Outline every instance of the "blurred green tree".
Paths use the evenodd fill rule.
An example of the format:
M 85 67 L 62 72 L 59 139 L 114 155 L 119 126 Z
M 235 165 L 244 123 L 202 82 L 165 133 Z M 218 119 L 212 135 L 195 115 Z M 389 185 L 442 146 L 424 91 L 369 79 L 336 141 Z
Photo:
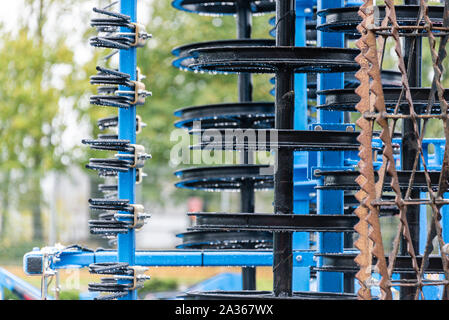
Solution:
M 0 67 L 2 71 L 0 75 L 0 130 L 2 137 L 2 150 L 0 154 L 1 192 L 1 205 L 2 223 L 0 233 L 4 239 L 8 229 L 8 209 L 12 198 L 17 197 L 19 208 L 30 211 L 32 219 L 32 241 L 43 241 L 43 230 L 42 215 L 43 197 L 41 183 L 44 176 L 53 170 L 62 170 L 76 159 L 73 152 L 77 147 L 67 147 L 63 140 L 68 110 L 73 110 L 75 117 L 81 118 L 86 112 L 85 104 L 81 103 L 90 89 L 86 77 L 87 71 L 94 65 L 78 65 L 75 59 L 75 51 L 67 43 L 66 35 L 48 25 L 50 14 L 55 15 L 57 23 L 62 24 L 62 13 L 74 4 L 74 0 L 24 0 L 25 10 L 21 11 L 15 32 L 2 32 L 0 43 Z
M 237 102 L 237 75 L 216 75 L 188 72 L 184 72 L 173 67 L 172 62 L 174 58 L 171 52 L 175 47 L 196 42 L 231 39 L 236 39 L 236 29 L 235 16 L 223 16 L 215 17 L 198 15 L 174 9 L 171 5 L 171 1 L 147 1 L 150 15 L 148 20 L 147 31 L 153 34 L 146 47 L 138 50 L 138 64 L 143 74 L 147 75 L 145 82 L 148 90 L 152 91 L 153 96 L 147 99 L 145 106 L 139 107 L 138 113 L 148 125 L 138 137 L 139 142 L 145 145 L 147 150 L 151 151 L 153 158 L 147 162 L 145 169 L 148 175 L 143 181 L 143 195 L 146 200 L 161 201 L 161 190 L 168 190 L 162 187 L 177 180 L 173 175 L 174 168 L 169 166 L 170 149 L 176 142 L 170 142 L 170 132 L 175 129 L 174 123 L 178 120 L 173 114 L 176 109 L 191 106 L 216 103 Z M 269 92 L 272 88 L 269 82 L 270 75 L 255 75 L 254 80 L 254 101 L 274 101 Z M 271 15 L 262 15 L 253 18 L 253 38 L 271 38 L 268 34 L 270 28 L 268 21 Z M 192 195 L 192 191 L 180 190 L 171 194 L 174 199 L 180 201 Z M 202 192 L 201 196 L 208 197 L 212 196 Z

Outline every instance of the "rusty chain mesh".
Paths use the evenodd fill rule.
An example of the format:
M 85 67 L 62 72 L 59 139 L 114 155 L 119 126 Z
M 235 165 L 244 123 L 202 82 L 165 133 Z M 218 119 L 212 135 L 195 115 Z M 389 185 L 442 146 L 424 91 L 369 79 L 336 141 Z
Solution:
M 435 119 L 441 121 L 446 141 L 449 137 L 448 105 L 444 97 L 445 88 L 442 83 L 444 58 L 446 58 L 446 46 L 449 35 L 449 0 L 444 1 L 443 24 L 435 25 L 429 17 L 428 4 L 425 0 L 419 2 L 419 12 L 414 25 L 400 25 L 397 18 L 394 0 L 377 1 L 365 0 L 358 13 L 362 20 L 358 27 L 360 37 L 356 44 L 361 51 L 356 60 L 361 65 L 356 77 L 361 82 L 356 92 L 361 97 L 356 109 L 361 113 L 357 123 L 361 130 L 358 139 L 361 144 L 359 150 L 359 175 L 357 179 L 360 189 L 356 195 L 360 204 L 356 211 L 359 221 L 355 228 L 358 238 L 354 245 L 360 250 L 355 260 L 359 267 L 359 271 L 356 275 L 360 285 L 358 297 L 365 300 L 373 298 L 371 290 L 372 286 L 379 286 L 381 293 L 380 299 L 393 299 L 392 288 L 413 288 L 413 299 L 425 299 L 423 288 L 427 286 L 443 286 L 443 299 L 448 299 L 449 283 L 448 247 L 443 240 L 441 220 L 441 207 L 449 203 L 443 196 L 448 189 L 449 167 L 449 146 L 445 144 L 443 161 L 437 186 L 432 185 L 422 143 L 430 120 Z M 427 105 L 424 111 L 417 112 L 414 106 L 408 72 L 410 65 L 406 65 L 405 52 L 402 39 L 406 37 L 412 40 L 412 45 L 418 38 L 428 42 L 433 71 L 433 79 Z M 401 190 L 398 177 L 399 165 L 394 158 L 394 147 L 393 138 L 395 131 L 405 121 L 411 122 L 417 149 L 407 188 Z M 397 66 L 401 74 L 402 91 L 393 109 L 387 109 L 385 105 L 381 75 L 387 41 L 392 41 L 397 62 Z M 409 207 L 423 204 L 432 212 L 427 234 L 424 253 L 419 257 L 419 249 L 414 246 L 407 214 Z M 394 236 L 391 251 L 387 258 L 379 215 L 380 207 L 392 205 L 398 208 L 398 228 Z M 406 278 L 395 279 L 393 273 L 401 245 L 405 247 L 414 272 Z M 444 273 L 444 279 L 433 280 L 424 277 L 431 253 L 438 250 Z M 375 151 L 372 146 L 374 127 L 381 128 L 380 138 L 383 144 L 381 166 L 377 170 L 373 165 Z M 426 185 L 425 196 L 414 197 L 412 191 L 418 170 L 425 176 Z M 385 17 L 379 22 L 376 9 L 377 5 L 385 5 Z M 433 106 L 439 103 L 439 112 L 435 112 Z M 393 191 L 394 199 L 385 196 Z M 438 244 L 436 249 L 433 244 L 435 238 Z M 377 280 L 373 276 L 374 272 L 378 274 Z

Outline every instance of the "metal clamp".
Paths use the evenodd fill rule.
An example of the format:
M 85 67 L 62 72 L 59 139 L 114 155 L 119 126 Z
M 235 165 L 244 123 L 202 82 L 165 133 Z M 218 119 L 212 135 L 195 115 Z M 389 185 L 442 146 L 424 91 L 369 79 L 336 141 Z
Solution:
M 147 216 L 144 211 L 144 206 L 140 204 L 130 204 L 131 207 L 133 207 L 133 223 L 131 226 L 131 228 L 136 229 L 142 228 L 145 223 L 145 219 L 148 218 L 148 214 Z
M 130 82 L 134 84 L 134 101 L 131 102 L 132 105 L 136 104 L 139 105 L 143 105 L 147 96 L 151 96 L 153 94 L 150 92 L 145 90 L 145 85 L 143 82 L 139 81 L 132 81 Z
M 136 184 L 140 184 L 143 180 L 143 177 L 147 175 L 144 173 L 142 168 L 137 168 L 136 171 Z
M 136 144 L 129 144 L 129 147 L 133 148 L 133 154 L 115 154 L 115 157 L 118 159 L 122 158 L 133 159 L 133 163 L 129 164 L 129 168 L 134 168 L 139 169 L 144 167 L 145 163 L 146 160 L 151 158 L 151 155 L 147 154 L 145 150 L 144 146 Z
M 141 117 L 138 115 L 136 115 L 136 134 L 139 134 L 142 130 L 143 125 Z
M 147 155 L 149 154 L 145 153 L 145 150 L 144 146 L 135 144 L 131 144 L 130 146 L 134 147 L 134 164 L 130 166 L 133 168 L 143 168 L 145 164 L 145 160 L 151 158 L 151 155 Z
M 139 23 L 131 23 L 131 25 L 133 25 L 135 29 L 135 33 L 134 42 L 130 44 L 130 46 L 135 47 L 144 47 L 147 39 L 151 38 L 153 36 L 152 35 L 147 33 L 145 29 L 145 26 Z
M 139 266 L 129 266 L 129 268 L 133 269 L 133 282 L 132 287 L 129 288 L 129 290 L 134 290 L 139 288 L 142 287 L 144 281 L 149 280 L 151 276 L 146 275 L 145 272 L 150 268 Z

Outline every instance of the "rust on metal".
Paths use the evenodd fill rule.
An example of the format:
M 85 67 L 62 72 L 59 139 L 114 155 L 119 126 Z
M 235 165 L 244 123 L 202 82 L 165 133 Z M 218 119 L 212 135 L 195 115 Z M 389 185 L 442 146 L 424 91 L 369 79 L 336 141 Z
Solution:
M 443 239 L 440 208 L 449 203 L 443 196 L 449 186 L 449 145 L 445 145 L 443 161 L 437 191 L 432 186 L 428 166 L 423 149 L 423 141 L 429 119 L 441 119 L 446 141 L 449 137 L 449 113 L 448 104 L 444 97 L 444 87 L 441 81 L 443 70 L 443 62 L 447 54 L 445 49 L 449 36 L 449 1 L 445 0 L 443 23 L 441 27 L 433 26 L 429 17 L 427 0 L 420 0 L 420 8 L 415 25 L 398 25 L 394 0 L 384 0 L 386 14 L 380 26 L 375 25 L 375 4 L 373 0 L 365 0 L 358 13 L 362 20 L 358 27 L 360 37 L 356 44 L 361 51 L 356 60 L 361 67 L 356 76 L 360 83 L 356 91 L 360 98 L 356 108 L 361 114 L 356 124 L 360 127 L 359 168 L 360 174 L 356 181 L 360 187 L 357 197 L 360 204 L 356 211 L 360 222 L 354 227 L 359 236 L 355 246 L 360 250 L 355 260 L 360 269 L 356 276 L 360 284 L 359 299 L 372 299 L 370 287 L 374 282 L 381 288 L 381 299 L 392 299 L 392 287 L 409 287 L 415 289 L 414 299 L 424 298 L 423 286 L 444 286 L 443 299 L 449 299 L 449 263 L 447 255 L 447 246 Z M 410 53 L 412 52 L 417 40 L 424 36 L 428 39 L 434 75 L 425 113 L 418 115 L 415 110 L 409 82 L 410 59 L 407 66 L 401 37 L 409 37 L 412 43 Z M 400 188 L 397 164 L 394 157 L 394 144 L 392 140 L 399 120 L 411 121 L 417 149 L 407 189 L 404 194 Z M 392 37 L 398 68 L 401 74 L 402 91 L 393 112 L 388 112 L 385 105 L 381 75 L 386 43 Z M 415 248 L 407 216 L 407 208 L 423 204 L 430 208 L 432 215 L 426 239 L 424 253 L 419 265 L 417 255 L 419 248 Z M 396 206 L 399 211 L 399 222 L 387 263 L 383 242 L 379 213 L 382 206 Z M 432 242 L 436 237 L 445 275 L 445 280 L 425 280 L 425 269 L 433 249 Z M 392 276 L 402 240 L 412 263 L 414 274 L 412 278 L 393 280 Z M 383 145 L 381 166 L 377 171 L 378 180 L 375 180 L 374 153 L 372 146 L 373 129 L 376 125 L 381 128 L 380 138 Z M 423 170 L 427 188 L 426 193 L 420 193 L 429 197 L 412 198 L 412 191 L 417 170 Z M 395 200 L 383 200 L 386 191 L 384 187 L 387 175 L 395 196 Z M 437 96 L 440 107 L 440 114 L 431 113 Z M 402 115 L 400 107 L 404 99 L 409 109 Z M 372 272 L 380 273 L 380 281 L 372 282 Z M 376 266 L 372 268 L 372 260 L 376 260 Z

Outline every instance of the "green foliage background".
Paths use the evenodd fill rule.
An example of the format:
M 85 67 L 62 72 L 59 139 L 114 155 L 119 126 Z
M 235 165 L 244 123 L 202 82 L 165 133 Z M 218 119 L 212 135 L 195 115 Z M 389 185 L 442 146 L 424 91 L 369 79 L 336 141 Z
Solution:
M 175 181 L 172 173 L 174 169 L 166 165 L 169 163 L 170 150 L 174 143 L 169 141 L 170 133 L 174 128 L 173 123 L 177 120 L 173 114 L 176 109 L 189 106 L 217 103 L 233 102 L 237 101 L 237 77 L 233 75 L 221 75 L 199 74 L 180 71 L 171 65 L 174 57 L 171 53 L 172 49 L 181 45 L 202 41 L 232 39 L 236 37 L 235 19 L 231 16 L 217 17 L 210 17 L 191 14 L 173 9 L 169 1 L 153 1 L 151 5 L 151 14 L 147 27 L 147 31 L 153 34 L 153 38 L 145 48 L 138 51 L 138 64 L 143 73 L 147 75 L 146 85 L 153 94 L 146 104 L 137 111 L 148 125 L 138 138 L 152 153 L 153 159 L 147 163 L 145 170 L 148 174 L 143 183 L 146 199 L 157 201 L 160 196 L 161 184 Z M 272 101 L 274 99 L 268 93 L 272 86 L 268 83 L 269 76 L 255 76 L 255 85 L 254 100 Z M 267 24 L 270 14 L 254 18 L 253 37 L 258 38 L 268 38 L 268 32 L 271 27 Z M 193 193 L 186 190 L 181 190 L 173 193 L 174 201 L 183 200 Z
M 100 133 L 95 123 L 99 118 L 116 114 L 116 108 L 90 106 L 87 99 L 96 89 L 89 84 L 89 76 L 96 73 L 95 66 L 104 64 L 103 58 L 109 50 L 88 47 L 88 39 L 96 32 L 89 24 L 89 19 L 95 15 L 90 8 L 106 1 L 79 0 L 23 0 L 25 10 L 17 16 L 18 33 L 0 28 L 0 84 L 0 131 L 2 135 L 2 146 L 0 154 L 0 210 L 1 214 L 0 235 L 2 248 L 14 247 L 9 237 L 15 229 L 10 227 L 10 210 L 19 210 L 24 217 L 31 217 L 31 226 L 25 226 L 23 240 L 45 243 L 46 226 L 44 212 L 49 204 L 45 203 L 41 185 L 42 179 L 50 172 L 64 172 L 71 166 L 79 166 L 88 173 L 84 167 L 90 157 L 111 156 L 105 153 L 94 152 L 80 143 L 67 149 L 62 138 L 68 129 L 64 117 L 67 107 L 80 126 L 90 128 L 86 138 L 95 137 Z M 138 66 L 146 77 L 145 86 L 154 94 L 137 111 L 147 125 L 138 137 L 138 143 L 142 143 L 153 156 L 144 169 L 147 175 L 142 185 L 141 198 L 163 206 L 167 198 L 180 203 L 195 192 L 178 191 L 172 186 L 176 179 L 173 174 L 174 168 L 169 166 L 170 149 L 174 143 L 169 139 L 176 118 L 172 115 L 176 109 L 193 105 L 237 101 L 236 76 L 185 73 L 171 66 L 174 57 L 170 52 L 177 46 L 194 42 L 235 38 L 235 21 L 233 17 L 207 17 L 195 15 L 173 9 L 170 1 L 155 1 L 141 0 L 139 7 L 150 14 L 143 20 L 148 20 L 147 31 L 153 34 L 146 47 L 138 50 Z M 65 23 L 64 14 L 70 14 L 74 8 L 81 18 L 72 29 L 84 34 L 81 41 L 85 48 L 69 41 L 64 31 L 53 27 Z M 256 76 L 254 98 L 258 100 L 271 100 L 269 76 Z M 269 29 L 268 20 L 271 15 L 254 18 L 253 37 L 267 38 Z M 88 50 L 93 58 L 81 65 L 76 58 L 81 50 Z M 89 172 L 93 185 L 102 182 L 94 172 Z M 201 194 L 207 199 L 217 199 L 217 195 Z M 58 67 L 67 70 L 62 76 L 58 73 Z

